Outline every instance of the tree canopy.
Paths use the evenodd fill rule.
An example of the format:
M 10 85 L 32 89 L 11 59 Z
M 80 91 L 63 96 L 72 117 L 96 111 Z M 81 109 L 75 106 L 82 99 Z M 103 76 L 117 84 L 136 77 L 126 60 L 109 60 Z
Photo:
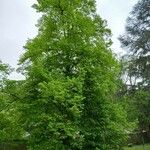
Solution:
M 111 42 L 110 37 L 111 33 L 106 25 L 106 21 L 102 20 L 100 16 L 96 14 L 96 2 L 92 0 L 83 1 L 79 0 L 38 0 L 38 3 L 32 6 L 42 14 L 37 26 L 39 30 L 38 34 L 34 39 L 28 40 L 27 44 L 24 47 L 26 51 L 19 61 L 22 66 L 22 71 L 25 75 L 26 79 L 21 88 L 23 94 L 21 102 L 22 104 L 22 118 L 23 126 L 28 135 L 28 139 L 29 149 L 48 150 L 56 149 L 61 150 L 77 150 L 82 149 L 97 150 L 109 150 L 107 149 L 115 150 L 122 146 L 126 136 L 125 129 L 127 128 L 126 115 L 121 106 L 117 105 L 113 99 L 113 95 L 115 91 L 116 76 L 117 76 L 119 70 L 118 63 L 113 54 L 110 48 Z
M 122 44 L 122 48 L 123 47 L 128 50 L 129 56 L 131 57 L 131 61 L 130 66 L 129 68 L 131 76 L 139 79 L 138 83 L 142 84 L 142 86 L 146 85 L 148 88 L 150 84 L 150 37 L 150 17 L 149 19 L 150 13 L 150 0 L 139 0 L 137 4 L 135 5 L 128 18 L 127 19 L 126 27 L 126 31 L 124 35 L 120 37 L 120 40 Z
M 150 37 L 150 0 L 139 0 L 135 6 L 133 8 L 126 22 L 125 34 L 120 37 L 120 42 L 121 40 L 122 47 L 126 49 L 128 53 L 125 58 L 124 60 L 127 64 L 123 67 L 124 69 L 124 75 L 128 77 L 129 77 L 129 79 L 126 83 L 127 90 L 126 94 L 128 101 L 128 103 L 133 107 L 129 107 L 130 111 L 129 110 L 129 115 L 135 118 L 137 117 L 138 121 L 138 126 L 140 131 L 145 131 L 147 134 L 147 140 L 150 136 L 150 109 L 149 111 L 150 105 L 150 94 L 149 96 L 150 90 Z

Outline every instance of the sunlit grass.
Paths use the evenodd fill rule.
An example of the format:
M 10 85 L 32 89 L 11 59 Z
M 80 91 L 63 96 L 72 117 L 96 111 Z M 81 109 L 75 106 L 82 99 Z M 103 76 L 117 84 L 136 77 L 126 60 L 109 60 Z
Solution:
M 150 150 L 150 144 L 145 144 L 143 148 L 143 145 L 138 146 L 134 146 L 125 148 L 125 150 Z

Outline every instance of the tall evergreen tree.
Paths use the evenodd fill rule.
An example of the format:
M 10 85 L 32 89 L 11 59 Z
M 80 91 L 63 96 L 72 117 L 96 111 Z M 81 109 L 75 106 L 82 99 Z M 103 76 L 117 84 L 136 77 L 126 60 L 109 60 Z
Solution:
M 127 65 L 125 71 L 125 75 L 128 74 L 129 80 L 131 82 L 127 82 L 127 83 L 130 87 L 131 88 L 127 88 L 129 99 L 129 103 L 133 106 L 135 114 L 134 112 L 133 114 L 133 110 L 129 111 L 129 115 L 132 116 L 134 115 L 138 119 L 139 123 L 139 128 L 141 132 L 146 130 L 147 134 L 147 140 L 150 136 L 150 110 L 149 112 L 150 104 L 150 95 L 149 97 L 150 89 L 150 0 L 139 0 L 131 12 L 129 17 L 127 18 L 126 31 L 124 35 L 120 37 L 120 42 L 121 40 L 122 47 L 128 50 L 128 53 L 125 59 L 127 63 Z M 131 106 L 130 109 L 132 108 Z
M 130 14 L 130 15 L 127 20 L 126 28 L 126 32 L 122 37 L 121 35 L 120 40 L 122 44 L 122 46 L 128 50 L 129 54 L 128 56 L 132 58 L 131 59 L 129 69 L 129 74 L 134 78 L 138 78 L 142 86 L 144 85 L 149 88 L 150 84 L 150 37 L 150 0 L 139 0 L 137 4 L 134 7 Z
M 122 143 L 124 136 L 125 115 L 122 111 L 121 108 L 112 103 L 112 93 L 114 93 L 116 76 L 118 71 L 118 64 L 113 55 L 110 49 L 110 30 L 106 28 L 106 24 L 96 13 L 95 0 L 38 0 L 38 3 L 33 6 L 39 12 L 43 14 L 38 23 L 39 33 L 34 39 L 28 41 L 24 48 L 26 51 L 20 60 L 23 72 L 26 76 L 25 82 L 22 86 L 22 88 L 24 95 L 21 101 L 23 105 L 22 110 L 22 120 L 24 123 L 24 127 L 28 134 L 28 140 L 30 149 L 47 150 L 72 150 L 85 149 L 94 150 L 98 149 L 103 150 L 113 149 L 116 150 Z

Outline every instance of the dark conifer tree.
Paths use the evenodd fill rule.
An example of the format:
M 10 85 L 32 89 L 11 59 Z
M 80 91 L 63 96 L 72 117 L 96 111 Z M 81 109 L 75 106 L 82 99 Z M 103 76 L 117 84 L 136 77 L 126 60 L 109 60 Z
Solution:
M 137 4 L 134 7 L 130 14 L 130 15 L 127 20 L 126 27 L 126 31 L 124 35 L 120 37 L 120 40 L 122 44 L 122 48 L 123 47 L 128 50 L 128 55 L 130 58 L 130 63 L 129 72 L 132 77 L 139 79 L 140 82 L 139 82 L 143 87 L 143 85 L 149 88 L 150 86 L 150 0 L 139 0 Z

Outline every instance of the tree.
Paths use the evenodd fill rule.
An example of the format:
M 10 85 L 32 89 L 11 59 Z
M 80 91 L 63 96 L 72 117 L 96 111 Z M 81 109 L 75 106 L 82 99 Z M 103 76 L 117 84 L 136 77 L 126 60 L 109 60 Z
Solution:
M 120 38 L 121 44 L 122 42 L 122 47 L 126 48 L 127 49 L 131 58 L 130 69 L 130 73 L 133 78 L 137 78 L 141 81 L 138 82 L 143 86 L 147 86 L 148 88 L 150 84 L 150 38 L 149 40 L 150 34 L 150 26 L 149 28 L 150 22 L 150 17 L 149 19 L 150 13 L 150 0 L 139 0 L 139 1 L 134 7 L 130 14 L 130 15 L 127 20 L 126 31 L 126 33 L 122 36 Z
M 72 150 L 87 149 L 94 150 L 99 149 L 104 150 L 108 149 L 115 150 L 120 146 L 126 137 L 124 133 L 126 124 L 126 116 L 122 109 L 114 104 L 112 97 L 115 90 L 115 86 L 116 76 L 118 72 L 118 63 L 114 57 L 110 49 L 110 30 L 107 29 L 105 21 L 100 18 L 96 13 L 96 5 L 94 0 L 80 1 L 82 0 L 38 0 L 38 3 L 33 6 L 39 12 L 43 14 L 37 25 L 39 29 L 38 35 L 33 39 L 28 41 L 24 48 L 26 51 L 20 60 L 21 68 L 26 77 L 25 81 L 21 86 L 23 97 L 21 101 L 22 105 L 22 119 L 24 127 L 29 136 L 28 139 L 29 149 L 48 150 L 64 150 Z
M 126 66 L 124 75 L 128 77 L 129 80 L 126 82 L 127 88 L 127 97 L 129 97 L 129 103 L 132 105 L 133 109 L 128 113 L 132 116 L 135 115 L 137 118 L 139 122 L 139 129 L 140 131 L 144 130 L 145 131 L 150 135 L 150 120 L 147 118 L 150 118 L 149 110 L 150 106 L 150 99 L 149 95 L 150 89 L 150 38 L 149 40 L 150 34 L 150 0 L 139 0 L 138 2 L 133 8 L 127 20 L 126 28 L 125 32 L 126 31 L 124 35 L 120 37 L 120 42 L 121 40 L 122 47 L 128 50 L 128 53 L 125 60 L 127 65 Z
M 2 80 L 6 78 L 9 74 L 11 70 L 8 64 L 1 63 L 3 62 L 0 60 L 0 82 L 1 80 L 0 84 L 1 82 L 0 86 L 2 86 Z
M 12 70 L 9 65 L 5 64 L 0 61 L 0 139 L 1 143 L 3 141 L 7 142 L 9 141 L 23 138 L 23 135 L 24 133 L 19 123 L 19 118 L 20 114 L 18 110 L 17 109 L 18 105 L 17 100 L 18 102 L 18 97 L 14 95 L 19 95 L 17 94 L 19 93 L 15 94 L 17 91 L 17 81 L 12 81 L 8 79 L 8 75 L 10 74 Z

